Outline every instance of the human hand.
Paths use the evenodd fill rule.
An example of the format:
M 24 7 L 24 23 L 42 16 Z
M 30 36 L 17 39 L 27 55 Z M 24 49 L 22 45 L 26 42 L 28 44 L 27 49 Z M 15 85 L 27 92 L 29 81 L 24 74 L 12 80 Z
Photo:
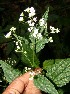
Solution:
M 30 72 L 28 72 L 19 77 L 14 80 L 6 89 L 2 94 L 42 94 L 40 90 L 34 85 L 33 80 L 29 80 L 30 76 Z

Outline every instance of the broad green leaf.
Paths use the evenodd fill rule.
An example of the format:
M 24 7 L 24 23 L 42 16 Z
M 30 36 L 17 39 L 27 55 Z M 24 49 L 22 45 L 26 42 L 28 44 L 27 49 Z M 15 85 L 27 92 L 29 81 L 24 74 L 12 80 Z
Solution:
M 54 60 L 45 60 L 43 63 L 43 69 L 47 70 L 49 66 L 51 69 L 51 67 L 54 63 Z
M 61 87 L 65 85 L 67 84 L 65 83 L 69 83 L 70 79 L 70 58 L 66 59 L 57 59 L 55 60 L 55 64 L 53 64 L 51 68 L 48 68 L 46 75 L 48 77 L 59 87 Z
M 0 59 L 0 64 L 3 70 L 4 74 L 5 77 L 8 82 L 10 83 L 17 77 L 21 75 L 21 72 L 17 69 L 12 68 L 10 65 L 5 62 L 1 60 Z
M 14 43 L 13 42 L 9 42 L 8 44 L 7 42 L 6 51 L 5 52 L 7 56 L 13 51 L 14 47 Z
M 30 49 L 30 48 L 27 44 L 23 43 L 23 50 L 21 59 L 27 66 L 32 67 L 38 67 L 39 65 L 39 61 L 36 56 L 32 49 Z M 33 57 L 33 55 L 34 55 L 34 56 Z
M 38 75 L 34 77 L 34 82 L 35 86 L 36 86 L 41 90 L 47 93 L 52 94 L 58 94 L 58 93 L 54 86 L 47 78 L 42 75 Z

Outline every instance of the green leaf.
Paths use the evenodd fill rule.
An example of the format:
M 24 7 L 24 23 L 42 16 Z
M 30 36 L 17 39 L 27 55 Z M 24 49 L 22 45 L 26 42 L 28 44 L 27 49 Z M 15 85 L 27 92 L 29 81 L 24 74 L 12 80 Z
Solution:
M 0 63 L 4 73 L 4 75 L 7 81 L 10 83 L 17 77 L 21 75 L 21 72 L 17 69 L 12 68 L 10 65 L 5 62 L 1 60 L 0 59 Z
M 45 37 L 46 38 L 42 38 L 41 40 L 36 41 L 36 53 L 37 53 L 44 48 L 45 44 L 48 43 L 48 39 Z
M 5 52 L 7 56 L 13 51 L 14 47 L 14 43 L 13 42 L 9 42 L 8 44 L 7 42 L 6 51 Z
M 42 19 L 43 17 L 46 25 L 46 27 L 42 26 L 41 27 L 38 23 L 37 29 L 38 27 L 39 31 L 44 37 L 41 38 L 43 39 L 37 39 L 36 42 L 36 53 L 37 53 L 44 48 L 45 44 L 49 42 L 48 39 L 47 24 L 48 17 L 49 7 L 42 17 Z
M 41 90 L 47 93 L 52 94 L 58 94 L 58 93 L 54 86 L 47 78 L 42 75 L 38 75 L 34 77 L 34 82 L 35 86 L 36 86 Z
M 51 69 L 51 67 L 54 63 L 54 60 L 45 60 L 43 63 L 43 69 L 47 70 L 49 66 Z
M 59 87 L 61 87 L 65 85 L 67 84 L 65 83 L 69 83 L 70 79 L 70 58 L 66 59 L 57 59 L 55 60 L 55 64 L 53 64 L 51 68 L 48 68 L 46 75 L 48 77 Z
M 33 54 L 33 50 L 31 49 L 30 48 L 27 44 L 23 43 L 23 50 L 22 54 L 21 59 L 27 66 L 32 67 L 38 67 L 39 65 L 39 61 L 36 56 L 34 52 Z M 34 60 L 34 65 L 33 62 L 33 58 Z M 34 53 L 34 58 L 33 56 Z
M 43 18 L 45 18 L 46 22 L 48 18 L 49 6 L 48 8 L 42 17 Z
M 64 91 L 62 89 L 58 89 L 58 93 L 60 94 L 64 94 Z

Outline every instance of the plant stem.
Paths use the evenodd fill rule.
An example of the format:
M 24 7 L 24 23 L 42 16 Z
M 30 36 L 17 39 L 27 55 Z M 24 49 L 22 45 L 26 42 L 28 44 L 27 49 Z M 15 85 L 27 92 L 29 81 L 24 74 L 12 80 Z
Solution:
M 33 67 L 34 65 L 34 42 L 33 44 Z
M 34 38 L 33 47 L 33 66 L 35 67 L 34 57 L 35 51 L 35 40 Z

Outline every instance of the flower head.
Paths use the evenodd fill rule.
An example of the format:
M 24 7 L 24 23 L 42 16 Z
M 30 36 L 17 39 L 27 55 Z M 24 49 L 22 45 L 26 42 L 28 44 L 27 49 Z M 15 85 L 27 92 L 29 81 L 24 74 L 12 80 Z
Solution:
M 10 28 L 10 31 L 15 31 L 16 29 L 17 28 L 14 27 Z
M 51 32 L 49 33 L 59 33 L 60 32 L 58 28 L 56 30 L 54 27 L 50 26 L 50 28 Z
M 29 14 L 29 18 L 33 17 L 35 14 L 35 9 L 33 7 L 29 8 L 29 7 L 23 11 L 30 13 Z
M 45 23 L 44 18 L 40 19 L 39 22 L 40 26 L 43 26 Z
M 58 28 L 56 29 L 56 33 L 59 33 L 60 32 Z
M 33 36 L 36 37 L 38 33 L 38 29 L 34 28 L 34 31 Z
M 38 39 L 42 39 L 42 34 L 40 33 L 38 33 L 37 36 Z
M 29 13 L 30 9 L 29 7 L 24 10 L 24 11 Z
M 11 36 L 11 31 L 5 35 L 6 38 L 10 38 Z
M 20 16 L 24 16 L 23 11 L 20 15 Z
M 48 40 L 49 42 L 53 42 L 53 40 L 51 36 Z
M 37 21 L 37 17 L 34 17 L 33 20 L 35 23 Z
M 20 17 L 19 20 L 20 22 L 24 21 L 23 17 Z
M 32 7 L 31 6 L 30 11 L 31 13 L 35 13 L 35 9 Z

